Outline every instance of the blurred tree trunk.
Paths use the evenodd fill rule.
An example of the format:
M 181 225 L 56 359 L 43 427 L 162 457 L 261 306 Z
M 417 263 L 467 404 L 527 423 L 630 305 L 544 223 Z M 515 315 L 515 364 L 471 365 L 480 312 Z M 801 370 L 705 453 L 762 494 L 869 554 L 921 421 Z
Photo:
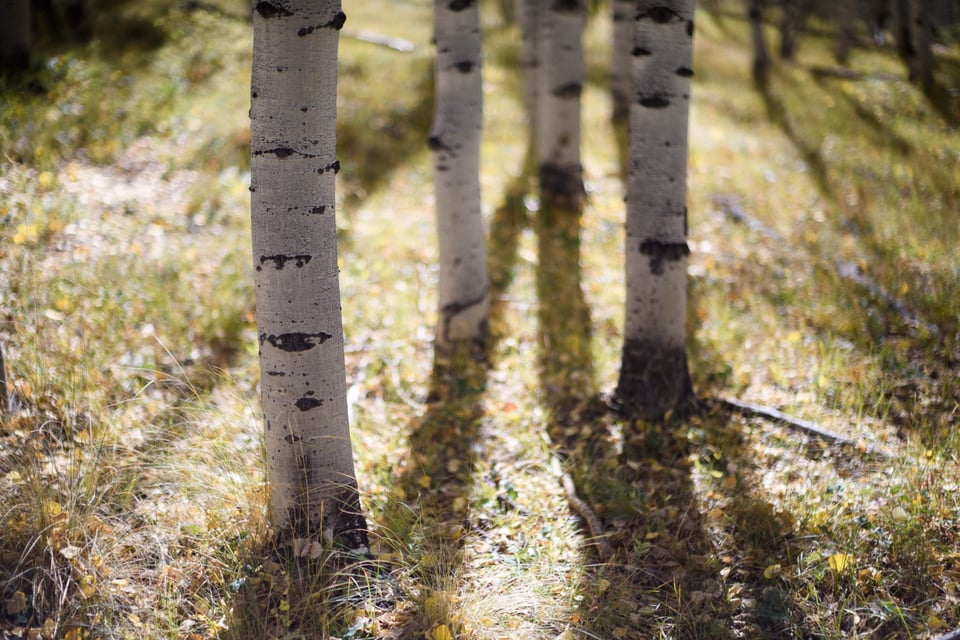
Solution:
M 686 183 L 690 94 L 691 85 L 694 0 L 638 0 L 634 35 L 633 60 L 634 101 L 630 112 L 630 157 L 626 204 L 626 301 L 624 338 L 621 369 L 614 401 L 626 415 L 652 420 L 662 420 L 669 412 L 683 408 L 694 397 L 686 359 L 687 236 Z
M 436 56 L 436 90 L 434 119 L 429 140 L 433 158 L 439 255 L 439 315 L 436 340 L 438 349 L 442 352 L 455 344 L 470 343 L 475 357 L 483 357 L 488 325 L 489 289 L 485 232 L 481 209 L 481 193 L 479 176 L 482 121 L 481 39 L 478 0 L 435 0 L 434 9 Z
M 518 0 L 518 11 L 521 34 L 520 63 L 531 148 L 535 151 L 537 147 L 537 136 L 538 124 L 537 117 L 539 109 L 538 88 L 538 80 L 540 73 L 540 61 L 538 43 L 541 19 L 541 0 Z
M 21 71 L 27 69 L 29 62 L 31 45 L 30 6 L 29 0 L 0 0 L 0 70 L 13 71 Z
M 847 1 L 842 1 L 837 4 L 838 20 L 838 28 L 835 52 L 835 59 L 839 64 L 844 65 L 848 62 L 853 39 L 854 24 L 857 16 L 857 8 L 854 3 Z
M 911 0 L 892 0 L 892 17 L 894 37 L 898 52 L 901 58 L 907 65 L 910 70 L 912 67 L 912 60 L 915 55 L 915 49 L 912 34 L 911 21 L 910 17 L 911 13 Z
M 919 83 L 925 91 L 929 91 L 933 86 L 932 24 L 933 20 L 932 0 L 911 0 L 910 5 L 911 39 L 914 45 L 914 54 L 910 61 L 910 70 L 909 74 L 911 81 Z
M 788 0 L 783 7 L 780 26 L 780 57 L 785 60 L 792 60 L 795 54 L 797 38 L 811 9 L 810 0 Z M 842 4 L 847 5 L 855 0 L 843 0 Z
M 584 60 L 582 38 L 586 17 L 585 0 L 531 0 L 539 2 L 537 33 L 538 71 L 536 101 L 537 106 L 535 139 L 541 197 L 545 204 L 577 209 L 582 203 L 584 192 L 580 151 L 581 121 L 581 97 L 584 78 Z
M 251 101 L 251 185 L 252 235 L 265 435 L 270 491 L 271 518 L 281 542 L 292 542 L 294 555 L 315 555 L 335 541 L 339 547 L 364 553 L 367 546 L 366 524 L 361 512 L 349 432 L 335 222 L 335 175 L 340 167 L 335 154 L 337 63 L 339 31 L 345 20 L 338 0 L 294 1 L 258 1 L 253 14 L 254 38 Z
M 613 38 L 610 83 L 612 106 L 612 117 L 614 121 L 625 121 L 629 118 L 631 74 L 631 59 L 633 24 L 633 17 L 635 0 L 612 0 L 612 6 Z
M 761 85 L 766 83 L 769 66 L 769 56 L 763 29 L 763 0 L 749 0 L 748 12 L 753 49 L 752 76 L 755 83 Z

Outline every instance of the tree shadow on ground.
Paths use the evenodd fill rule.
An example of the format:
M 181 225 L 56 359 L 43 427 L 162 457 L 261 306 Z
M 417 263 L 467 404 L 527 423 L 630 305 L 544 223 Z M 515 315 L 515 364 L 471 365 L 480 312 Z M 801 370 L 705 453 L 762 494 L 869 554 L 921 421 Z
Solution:
M 368 101 L 351 99 L 345 83 L 342 98 L 350 107 L 340 106 L 341 115 L 337 124 L 337 145 L 342 167 L 339 177 L 343 182 L 344 203 L 348 209 L 357 206 L 368 196 L 381 188 L 397 168 L 409 164 L 410 157 L 425 152 L 434 109 L 434 79 L 432 69 L 432 58 L 416 59 L 413 71 L 404 71 L 417 79 L 415 84 L 403 92 L 403 97 L 388 104 L 372 104 Z M 376 73 L 378 78 L 368 77 L 366 82 L 380 82 L 379 77 L 386 71 L 382 68 L 371 70 L 359 64 L 342 70 L 343 75 L 351 74 L 353 83 L 364 82 L 360 78 Z

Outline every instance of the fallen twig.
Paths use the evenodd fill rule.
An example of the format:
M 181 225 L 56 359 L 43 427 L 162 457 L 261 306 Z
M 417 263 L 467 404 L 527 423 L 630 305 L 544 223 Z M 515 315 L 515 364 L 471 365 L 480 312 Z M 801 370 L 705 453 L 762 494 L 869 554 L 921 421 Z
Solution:
M 9 398 L 7 389 L 5 365 L 2 342 L 0 342 L 0 418 L 10 410 L 9 402 Z
M 718 195 L 714 195 L 713 200 L 715 204 L 720 208 L 721 212 L 735 221 L 746 226 L 751 230 L 778 242 L 782 241 L 784 237 L 775 230 L 749 214 L 743 209 L 738 201 L 732 197 Z
M 551 455 L 550 463 L 553 473 L 560 481 L 566 495 L 567 500 L 571 507 L 584 521 L 590 534 L 591 542 L 595 545 L 599 562 L 606 562 L 613 556 L 613 549 L 606 537 L 601 521 L 593 510 L 577 493 L 575 485 L 569 473 L 563 471 L 561 462 L 555 455 Z
M 400 38 L 389 37 L 384 35 L 366 31 L 360 31 L 345 30 L 341 33 L 345 37 L 371 44 L 383 46 L 398 52 L 409 53 L 414 51 L 415 46 L 411 41 Z
M 869 445 L 863 445 L 813 422 L 792 416 L 771 407 L 764 406 L 733 399 L 718 398 L 718 402 L 728 409 L 749 416 L 758 416 L 784 424 L 789 427 L 833 444 L 852 447 L 858 449 L 864 448 L 867 453 L 875 456 L 890 459 L 894 458 L 894 455 L 882 449 Z
M 851 262 L 837 261 L 835 265 L 838 273 L 842 278 L 849 280 L 866 289 L 874 296 L 880 299 L 896 311 L 906 323 L 914 327 L 921 327 L 934 336 L 939 336 L 940 332 L 938 327 L 924 321 L 903 302 L 891 294 L 881 285 L 866 275 L 858 264 Z

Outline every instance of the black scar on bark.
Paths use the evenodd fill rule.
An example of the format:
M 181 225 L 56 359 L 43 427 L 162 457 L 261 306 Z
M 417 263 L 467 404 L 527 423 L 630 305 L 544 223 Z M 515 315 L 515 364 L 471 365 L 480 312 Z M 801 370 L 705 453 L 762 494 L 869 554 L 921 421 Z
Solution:
M 677 76 L 684 77 L 694 77 L 694 72 L 691 68 L 687 67 L 678 67 L 675 72 Z
M 651 50 L 639 46 L 632 49 L 631 54 L 634 57 L 639 57 L 653 54 Z
M 683 19 L 681 15 L 668 7 L 662 6 L 655 6 L 643 11 L 638 12 L 636 19 L 639 20 L 648 19 L 658 24 L 664 24 L 672 22 L 678 22 Z
M 678 261 L 688 256 L 690 252 L 689 248 L 686 242 L 673 243 L 663 242 L 656 240 L 646 240 L 640 244 L 639 249 L 641 254 L 649 256 L 650 260 L 650 269 L 653 274 L 660 275 L 664 274 L 664 261 L 674 262 Z
M 471 8 L 475 4 L 474 0 L 454 0 L 448 4 L 448 10 L 455 12 L 459 12 Z
M 319 399 L 310 397 L 301 397 L 293 404 L 302 412 L 304 412 L 323 405 L 323 401 Z
M 298 29 L 298 36 L 303 37 L 312 33 L 317 29 L 329 29 L 340 30 L 346 22 L 346 15 L 342 12 L 338 12 L 339 13 L 327 23 L 320 25 L 312 25 Z
M 582 85 L 579 83 L 570 83 L 556 88 L 551 92 L 555 97 L 563 99 L 572 99 L 579 98 L 582 92 Z
M 555 0 L 551 7 L 551 10 L 558 13 L 577 13 L 583 10 L 580 0 Z
M 582 165 L 566 166 L 555 163 L 544 163 L 538 167 L 541 196 L 545 202 L 564 209 L 573 210 L 582 205 L 586 193 L 583 181 Z
M 256 12 L 266 19 L 292 16 L 293 14 L 282 7 L 280 7 L 269 2 L 258 2 L 255 8 Z
M 285 436 L 284 435 L 284 440 L 289 443 L 292 443 L 299 442 L 302 440 L 301 436 L 293 434 L 289 434 Z
M 451 152 L 453 151 L 452 147 L 447 146 L 443 141 L 441 135 L 431 135 L 428 139 L 428 144 L 429 148 L 433 151 L 444 151 Z
M 662 421 L 668 412 L 682 415 L 694 407 L 695 399 L 684 347 L 664 345 L 650 340 L 629 339 L 624 342 L 620 374 L 612 405 L 617 412 L 629 418 L 637 418 L 653 421 Z
M 692 37 L 694 33 L 694 19 L 693 21 L 692 19 L 687 21 L 686 29 L 687 35 Z
M 311 214 L 322 214 L 325 212 L 326 206 L 322 205 L 320 206 L 313 207 L 309 210 Z
M 259 338 L 260 344 L 269 343 L 274 347 L 286 352 L 300 352 L 309 350 L 322 343 L 334 336 L 323 332 L 311 333 L 293 332 L 284 334 L 274 335 L 261 334 Z
M 667 108 L 670 104 L 670 99 L 664 94 L 653 94 L 655 95 L 641 96 L 637 104 L 646 108 L 658 109 Z
M 318 174 L 323 174 L 328 172 L 332 170 L 335 174 L 339 173 L 340 168 L 340 164 L 338 160 L 324 167 L 317 170 Z
M 271 370 L 273 371 L 268 371 L 266 372 L 268 376 L 279 377 L 286 377 L 286 373 L 282 371 L 275 371 Z
M 297 268 L 301 268 L 307 264 L 312 260 L 312 255 L 284 255 L 260 256 L 260 264 L 257 268 L 258 272 L 266 262 L 273 262 L 276 270 L 282 270 L 287 262 L 293 262 Z
M 463 74 L 468 73 L 472 71 L 475 65 L 473 62 L 468 61 L 464 61 L 458 63 L 454 66 L 457 71 Z

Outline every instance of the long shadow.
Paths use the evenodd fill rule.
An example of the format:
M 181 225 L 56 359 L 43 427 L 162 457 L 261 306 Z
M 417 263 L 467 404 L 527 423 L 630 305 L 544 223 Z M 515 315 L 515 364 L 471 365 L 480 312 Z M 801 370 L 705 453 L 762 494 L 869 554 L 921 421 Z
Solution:
M 771 90 L 770 81 L 756 85 L 763 99 L 769 120 L 779 127 L 794 146 L 811 171 L 813 177 L 820 191 L 829 199 L 833 200 L 835 196 L 829 179 L 827 163 L 817 148 L 805 140 L 801 132 L 791 120 L 788 108 L 784 101 Z
M 337 144 L 342 167 L 339 176 L 344 182 L 344 202 L 348 208 L 364 200 L 365 196 L 378 190 L 398 167 L 408 164 L 411 157 L 425 151 L 434 108 L 434 81 L 431 58 L 416 61 L 418 82 L 408 90 L 404 90 L 404 99 L 381 105 L 359 103 L 355 109 L 343 110 L 337 124 Z M 388 73 L 383 69 L 378 69 L 377 74 Z M 378 82 L 371 77 L 365 82 Z

